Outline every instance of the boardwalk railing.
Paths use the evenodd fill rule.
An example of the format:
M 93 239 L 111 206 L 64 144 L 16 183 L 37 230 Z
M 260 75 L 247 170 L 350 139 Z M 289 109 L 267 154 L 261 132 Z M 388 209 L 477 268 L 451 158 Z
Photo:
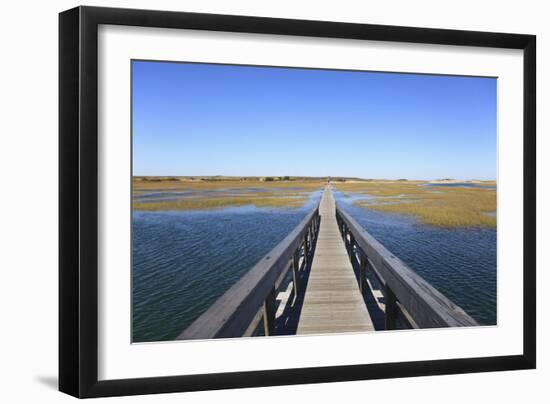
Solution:
M 295 295 L 299 287 L 298 283 L 299 277 L 298 273 L 308 262 L 311 258 L 312 244 L 317 236 L 320 221 L 318 204 L 291 233 L 266 255 L 258 263 L 224 294 L 204 313 L 185 330 L 176 339 L 205 339 L 238 337 L 252 335 L 263 317 L 265 335 L 272 335 L 276 309 L 275 302 L 278 290 L 289 270 L 293 270 L 293 284 Z
M 337 222 L 352 263 L 359 268 L 359 286 L 363 293 L 367 287 L 367 275 L 370 271 L 383 286 L 382 290 L 385 304 L 385 329 L 394 329 L 398 318 L 403 319 L 406 324 L 414 328 L 452 327 L 461 326 L 476 326 L 478 323 L 431 285 L 390 252 L 362 227 L 348 214 L 340 209 L 337 204 L 336 209 Z

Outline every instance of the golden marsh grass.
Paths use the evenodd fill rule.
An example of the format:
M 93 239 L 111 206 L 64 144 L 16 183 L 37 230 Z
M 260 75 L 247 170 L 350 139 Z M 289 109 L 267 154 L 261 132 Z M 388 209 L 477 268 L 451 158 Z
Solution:
M 242 195 L 244 196 L 217 197 L 199 198 L 185 198 L 174 200 L 155 202 L 133 202 L 133 208 L 136 210 L 153 211 L 168 210 L 193 210 L 212 209 L 228 207 L 235 207 L 247 205 L 254 205 L 257 207 L 299 207 L 303 205 L 308 198 L 302 197 L 279 197 Z
M 297 180 L 287 181 L 261 181 L 257 180 L 241 181 L 236 179 L 222 180 L 213 180 L 207 181 L 180 179 L 175 178 L 142 180 L 142 177 L 135 177 L 132 182 L 133 190 L 138 191 L 149 190 L 153 189 L 196 190 L 229 189 L 235 188 L 239 189 L 246 188 L 264 188 L 268 189 L 273 188 L 300 188 L 306 191 L 312 191 L 320 188 L 324 185 L 324 181 L 301 181 Z
M 423 182 L 379 181 L 351 184 L 343 183 L 334 185 L 341 191 L 366 194 L 376 197 L 372 201 L 355 201 L 356 205 L 370 209 L 383 212 L 409 215 L 413 216 L 422 223 L 435 226 L 448 228 L 463 227 L 496 227 L 496 217 L 490 215 L 496 211 L 496 190 L 494 189 L 441 186 L 436 187 L 420 186 Z M 487 181 L 483 185 L 491 185 Z
M 138 177 L 133 179 L 133 192 L 136 196 L 153 191 L 195 191 L 199 193 L 203 191 L 222 190 L 223 194 L 213 195 L 206 194 L 180 198 L 173 200 L 144 202 L 140 201 L 133 201 L 134 210 L 150 211 L 173 210 L 194 210 L 211 209 L 249 205 L 253 205 L 257 207 L 283 207 L 290 208 L 301 207 L 307 200 L 310 192 L 320 189 L 325 184 L 321 181 L 266 181 L 252 180 L 242 181 L 238 179 L 208 180 L 192 180 L 184 178 L 164 177 Z M 263 191 L 255 191 L 256 187 Z

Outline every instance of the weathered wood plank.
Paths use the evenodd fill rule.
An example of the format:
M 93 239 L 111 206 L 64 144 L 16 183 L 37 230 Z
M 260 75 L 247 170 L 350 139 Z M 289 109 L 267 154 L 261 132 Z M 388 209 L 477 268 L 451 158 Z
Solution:
M 314 254 L 297 329 L 297 334 L 318 334 L 340 332 L 354 332 L 375 330 L 359 289 L 347 252 L 336 222 L 334 198 L 331 191 L 328 187 L 324 192 L 320 204 L 319 211 L 321 218 Z

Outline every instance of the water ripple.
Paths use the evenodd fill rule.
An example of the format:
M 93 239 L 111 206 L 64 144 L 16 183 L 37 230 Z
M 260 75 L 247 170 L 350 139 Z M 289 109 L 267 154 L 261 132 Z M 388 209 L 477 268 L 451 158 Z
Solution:
M 250 206 L 207 211 L 159 212 L 133 212 L 133 286 L 132 296 L 133 318 L 133 340 L 137 342 L 169 340 L 174 338 L 197 318 L 220 296 L 226 291 L 293 229 L 320 198 L 320 192 L 314 192 L 304 207 L 296 209 L 257 208 Z
M 174 338 L 197 318 L 297 225 L 321 196 L 317 191 L 302 209 L 257 208 L 250 206 L 209 211 L 168 212 L 135 212 L 133 218 L 133 340 L 137 342 L 170 340 Z M 376 212 L 353 206 L 348 198 L 337 192 L 336 197 L 356 220 L 412 268 L 482 324 L 496 324 L 496 231 L 492 229 L 441 229 L 417 224 L 411 217 Z
M 354 206 L 351 199 L 336 191 L 335 197 L 345 211 L 351 214 L 360 224 L 385 246 L 414 270 L 454 302 L 460 306 L 481 324 L 486 325 L 496 324 L 496 279 L 497 275 L 496 230 L 471 228 L 453 229 L 444 229 L 418 224 L 413 218 L 401 215 L 382 213 Z

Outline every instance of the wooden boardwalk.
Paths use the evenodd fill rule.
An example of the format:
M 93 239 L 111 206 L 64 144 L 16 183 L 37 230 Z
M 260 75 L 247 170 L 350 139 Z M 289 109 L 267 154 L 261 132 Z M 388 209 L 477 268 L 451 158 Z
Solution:
M 476 321 L 422 278 L 380 243 L 349 214 L 335 204 L 331 186 L 326 186 L 321 200 L 291 232 L 176 338 L 182 340 L 191 339 L 228 338 L 261 335 L 260 328 L 265 335 L 321 334 L 372 331 L 384 329 L 478 326 Z M 354 254 L 348 256 L 347 245 Z
M 335 203 L 331 188 L 327 186 L 322 196 L 319 209 L 321 221 L 303 304 L 297 328 L 297 334 L 317 334 L 343 332 L 371 331 L 375 329 L 371 320 L 361 293 L 349 258 L 336 221 L 335 208 Z

